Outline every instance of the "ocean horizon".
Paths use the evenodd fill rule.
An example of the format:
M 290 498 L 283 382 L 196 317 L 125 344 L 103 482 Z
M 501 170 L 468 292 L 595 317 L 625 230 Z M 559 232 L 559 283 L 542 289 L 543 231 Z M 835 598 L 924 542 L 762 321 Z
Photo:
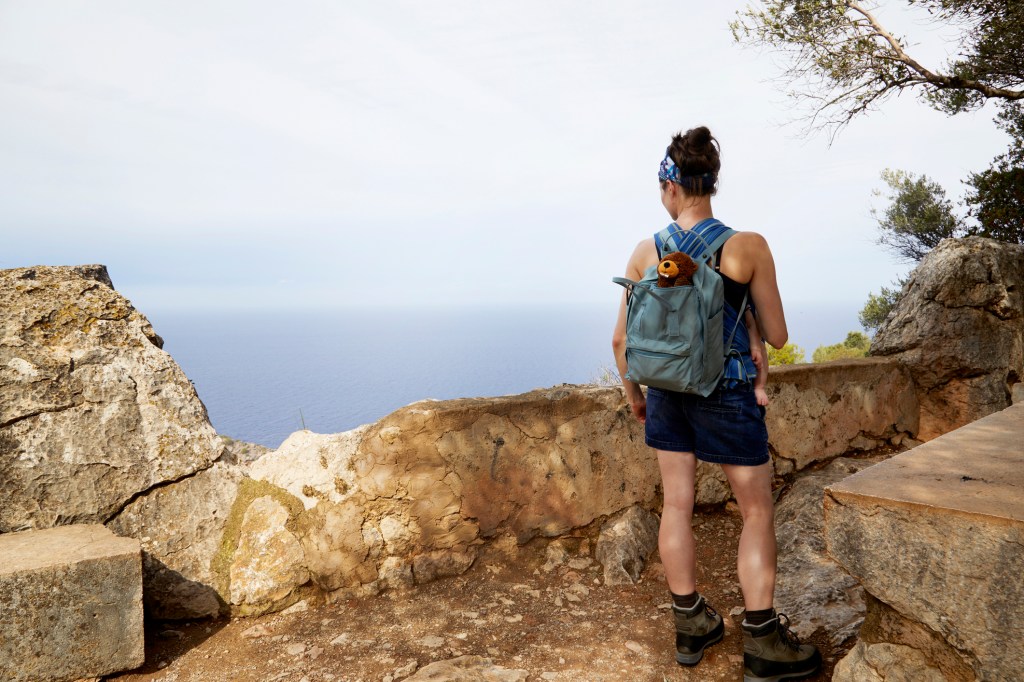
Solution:
M 510 307 L 380 311 L 364 309 L 282 312 L 234 311 L 210 312 L 157 311 L 146 313 L 170 354 L 193 383 L 218 433 L 276 449 L 289 434 L 304 428 L 321 433 L 336 433 L 375 421 L 399 408 L 419 400 L 508 395 L 561 384 L 594 383 L 614 366 L 610 341 L 616 313 L 614 304 L 545 308 Z M 805 349 L 808 361 L 815 346 L 841 342 L 849 331 L 858 330 L 855 305 L 799 304 L 786 308 L 791 341 Z

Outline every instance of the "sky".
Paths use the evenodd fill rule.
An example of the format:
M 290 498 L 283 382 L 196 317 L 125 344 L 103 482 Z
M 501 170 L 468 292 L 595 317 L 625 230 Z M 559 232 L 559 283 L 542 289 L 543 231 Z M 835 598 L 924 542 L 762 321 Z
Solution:
M 773 249 L 786 311 L 823 304 L 856 313 L 868 295 L 909 269 L 880 247 L 870 207 L 881 207 L 879 172 L 886 167 L 926 173 L 959 198 L 966 173 L 983 169 L 1007 145 L 990 109 L 948 118 L 907 93 L 852 123 L 835 137 L 805 132 L 778 79 L 788 66 L 784 56 L 735 45 L 727 24 L 746 3 L 644 0 L 627 2 L 316 1 L 0 1 L 0 268 L 103 263 L 117 288 L 142 311 L 283 310 L 403 306 L 617 305 L 621 290 L 609 280 L 621 274 L 634 245 L 670 223 L 659 199 L 656 170 L 673 132 L 707 124 L 722 145 L 722 168 L 714 214 L 735 229 L 761 232 Z M 936 65 L 955 48 L 954 36 L 884 2 L 880 17 L 907 35 L 914 55 Z

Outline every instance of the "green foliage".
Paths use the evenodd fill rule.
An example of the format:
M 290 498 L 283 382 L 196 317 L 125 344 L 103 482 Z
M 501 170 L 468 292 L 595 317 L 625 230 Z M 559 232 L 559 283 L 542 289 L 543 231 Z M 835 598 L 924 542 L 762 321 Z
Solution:
M 1007 152 L 994 158 L 990 168 L 980 173 L 971 173 L 966 183 L 974 190 L 965 197 L 970 214 L 978 220 L 980 228 L 975 232 L 980 235 L 1007 242 L 1024 244 L 1024 106 L 1005 107 L 999 116 L 998 125 L 1011 136 L 1011 145 Z
M 866 357 L 870 347 L 870 338 L 862 332 L 850 331 L 843 343 L 825 346 L 819 346 L 812 355 L 813 362 L 818 363 L 835 360 Z
M 879 294 L 870 293 L 867 302 L 858 315 L 861 326 L 870 333 L 875 333 L 897 304 L 900 299 L 902 287 L 906 280 L 899 280 L 897 287 L 893 288 L 881 287 Z
M 878 241 L 904 260 L 917 262 L 943 239 L 962 236 L 968 232 L 953 211 L 951 202 L 946 198 L 945 191 L 941 186 L 923 174 L 919 176 L 900 170 L 884 169 L 880 175 L 889 187 L 888 197 L 889 205 L 881 214 L 872 208 L 872 215 L 876 219 L 881 235 Z M 875 191 L 876 196 L 882 195 L 881 191 Z
M 949 81 L 941 87 L 935 87 L 927 93 L 928 100 L 939 110 L 952 114 L 980 107 L 990 97 L 1010 98 L 1005 95 L 992 95 L 974 85 L 978 84 L 1004 91 L 1019 92 L 1024 83 L 1024 53 L 1020 50 L 1024 41 L 1024 2 L 1000 0 L 909 0 L 910 4 L 925 7 L 936 21 L 960 27 L 963 33 L 960 48 L 956 53 L 956 58 L 946 65 L 945 70 L 949 75 Z
M 798 364 L 805 362 L 805 353 L 802 348 L 792 343 L 786 343 L 782 348 L 777 349 L 769 345 L 767 346 L 769 366 Z

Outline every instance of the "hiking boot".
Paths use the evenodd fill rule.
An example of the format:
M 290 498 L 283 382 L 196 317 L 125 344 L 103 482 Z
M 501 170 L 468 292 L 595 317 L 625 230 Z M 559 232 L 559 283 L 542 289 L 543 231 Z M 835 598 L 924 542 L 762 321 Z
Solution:
M 682 665 L 696 665 L 702 658 L 705 648 L 721 640 L 724 635 L 724 625 L 723 620 L 712 607 L 707 604 L 703 596 L 698 595 L 697 603 L 691 608 L 685 609 L 673 605 L 672 609 L 674 614 L 676 631 L 677 662 Z
M 775 682 L 807 676 L 817 672 L 821 664 L 821 655 L 813 645 L 801 644 L 798 638 L 789 628 L 789 619 L 783 614 L 777 614 L 774 618 L 761 625 L 755 626 L 743 621 L 742 626 L 744 638 L 744 682 Z

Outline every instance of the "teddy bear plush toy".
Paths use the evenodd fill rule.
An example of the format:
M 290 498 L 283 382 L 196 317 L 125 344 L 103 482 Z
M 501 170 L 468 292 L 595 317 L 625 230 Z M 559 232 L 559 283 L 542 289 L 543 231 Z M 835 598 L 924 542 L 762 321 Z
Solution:
M 692 275 L 697 271 L 697 265 L 690 257 L 683 253 L 674 252 L 665 256 L 658 265 L 658 287 L 671 287 L 692 284 Z

